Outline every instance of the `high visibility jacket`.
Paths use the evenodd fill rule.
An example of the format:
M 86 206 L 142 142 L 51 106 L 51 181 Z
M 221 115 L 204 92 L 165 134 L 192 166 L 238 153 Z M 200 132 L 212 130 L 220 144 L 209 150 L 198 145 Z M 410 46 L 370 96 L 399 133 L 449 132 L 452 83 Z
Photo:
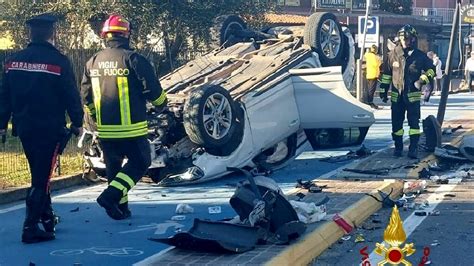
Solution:
M 65 116 L 66 110 L 73 125 L 77 127 L 82 127 L 83 111 L 79 92 L 69 59 L 48 42 L 32 42 L 24 49 L 11 56 L 5 63 L 0 91 L 0 129 L 6 129 L 11 116 L 13 116 L 13 125 L 18 135 L 24 137 L 41 134 L 46 135 L 52 135 L 60 133 L 66 124 Z
M 371 52 L 367 52 L 364 56 L 365 57 L 366 65 L 366 78 L 369 79 L 376 79 L 379 77 L 380 73 L 381 60 L 380 60 L 379 56 Z
M 380 88 L 386 91 L 388 90 L 390 83 L 393 83 L 394 90 L 399 94 L 406 95 L 407 99 L 412 95 L 421 96 L 420 90 L 415 87 L 414 83 L 419 80 L 422 80 L 422 85 L 427 84 L 435 77 L 435 67 L 432 60 L 429 59 L 426 54 L 417 49 L 407 52 L 402 49 L 401 45 L 397 45 L 388 55 L 388 60 L 383 69 Z M 413 102 L 414 98 L 409 101 Z
M 166 98 L 166 93 L 162 89 L 151 64 L 141 55 L 129 48 L 127 39 L 117 37 L 107 42 L 107 48 L 97 53 L 87 62 L 81 85 L 81 91 L 86 110 L 96 121 L 99 138 L 108 139 L 118 139 L 138 137 L 147 135 L 146 100 L 157 106 L 164 105 Z

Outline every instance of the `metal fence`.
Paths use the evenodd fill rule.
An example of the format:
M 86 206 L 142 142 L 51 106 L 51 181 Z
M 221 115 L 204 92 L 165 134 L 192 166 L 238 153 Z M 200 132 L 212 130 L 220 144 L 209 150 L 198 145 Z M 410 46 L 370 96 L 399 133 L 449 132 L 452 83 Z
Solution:
M 21 144 L 18 138 L 12 137 L 9 131 L 7 141 L 4 145 L 0 143 L 0 189 L 19 185 L 28 184 L 30 179 L 30 172 L 26 158 L 23 153 Z M 81 172 L 84 164 L 81 151 L 77 147 L 77 139 L 73 138 L 69 143 L 59 161 L 59 166 L 55 171 L 55 176 L 72 174 Z M 70 59 L 72 64 L 78 85 L 82 77 L 82 73 L 86 62 L 97 50 L 88 49 L 63 51 Z M 142 51 L 145 56 L 155 65 L 156 69 L 160 69 L 160 64 L 163 64 L 164 52 L 160 51 L 155 52 L 146 51 Z M 198 53 L 187 52 L 186 54 L 180 54 L 179 58 L 173 64 L 175 67 L 181 65 L 179 64 L 195 57 Z M 0 50 L 0 62 L 2 66 L 6 58 L 11 55 L 14 51 L 10 50 Z M 1 74 L 0 76 L 0 85 L 1 83 Z

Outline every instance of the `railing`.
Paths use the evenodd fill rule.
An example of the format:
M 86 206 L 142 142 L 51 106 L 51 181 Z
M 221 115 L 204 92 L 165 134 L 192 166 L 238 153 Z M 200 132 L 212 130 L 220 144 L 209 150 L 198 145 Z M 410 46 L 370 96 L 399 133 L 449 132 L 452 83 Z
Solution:
M 424 19 L 433 23 L 442 24 L 451 24 L 453 20 L 454 16 L 454 12 L 455 10 L 451 8 L 422 8 L 414 7 L 412 10 L 412 14 L 415 16 L 422 17 L 422 19 Z

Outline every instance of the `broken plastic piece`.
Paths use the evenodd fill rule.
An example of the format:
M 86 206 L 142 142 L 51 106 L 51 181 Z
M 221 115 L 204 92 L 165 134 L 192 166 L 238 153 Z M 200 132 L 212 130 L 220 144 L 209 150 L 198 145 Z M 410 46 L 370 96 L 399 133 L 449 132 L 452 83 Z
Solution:
M 409 181 L 404 183 L 403 193 L 418 193 L 418 194 L 424 191 L 426 188 L 427 183 L 426 180 L 419 180 L 415 181 Z
M 431 211 L 429 215 L 432 216 L 439 216 L 440 215 L 440 211 L 438 210 L 436 210 L 432 212 Z
M 364 235 L 359 234 L 355 236 L 357 237 L 356 238 L 354 242 L 357 243 L 361 242 L 365 242 L 365 240 L 363 236 Z
M 182 214 L 193 213 L 195 209 L 188 204 L 181 203 L 177 205 L 176 210 L 176 214 Z
M 351 236 L 349 235 L 347 236 L 345 236 L 341 238 L 342 240 L 347 241 L 351 239 Z
M 429 214 L 425 211 L 416 211 L 414 214 L 417 216 L 426 216 Z

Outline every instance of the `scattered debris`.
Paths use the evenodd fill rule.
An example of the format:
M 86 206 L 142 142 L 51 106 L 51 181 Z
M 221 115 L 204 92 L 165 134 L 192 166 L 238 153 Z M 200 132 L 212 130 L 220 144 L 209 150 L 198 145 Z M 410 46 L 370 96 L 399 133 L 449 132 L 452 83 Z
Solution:
M 417 216 L 438 216 L 440 215 L 440 211 L 438 210 L 436 210 L 431 212 L 423 211 L 416 211 L 414 214 Z
M 459 161 L 468 161 L 468 159 L 460 152 L 458 148 L 451 145 L 444 145 L 442 148 L 436 147 L 434 153 L 435 156 L 445 159 Z
M 438 179 L 437 181 L 436 179 L 436 184 L 449 184 L 449 180 L 448 179 L 444 180 Z
M 290 204 L 292 205 L 296 212 L 300 221 L 307 224 L 317 222 L 322 220 L 326 215 L 326 208 L 325 204 L 318 206 L 313 202 L 309 203 L 291 200 L 290 199 Z
M 302 200 L 306 195 L 304 193 L 298 192 L 296 195 L 297 198 L 298 196 L 298 200 Z
M 221 213 L 221 207 L 219 206 L 211 206 L 213 207 L 208 207 L 208 210 L 209 214 L 217 214 Z
M 454 194 L 445 194 L 444 197 L 452 197 L 450 198 L 455 197 L 457 196 Z
M 89 220 L 85 220 L 85 223 L 89 223 L 90 221 Z
M 161 197 L 167 197 L 167 195 L 165 194 L 161 194 Z
M 355 153 L 358 157 L 362 157 L 370 155 L 374 152 L 369 149 L 364 146 L 366 145 L 362 145 Z
M 431 245 L 432 246 L 438 246 L 441 244 L 437 241 L 439 240 L 434 240 L 433 244 L 432 242 Z
M 415 193 L 419 194 L 425 190 L 426 188 L 427 183 L 426 180 L 418 180 L 414 181 L 408 181 L 404 183 L 403 193 L 405 194 L 410 193 Z
M 372 219 L 372 223 L 376 223 L 377 224 L 382 223 L 382 220 L 378 219 Z
M 195 209 L 188 204 L 181 203 L 177 205 L 175 213 L 178 214 L 182 214 L 193 213 Z
M 362 234 L 357 234 L 354 242 L 356 243 L 365 242 L 365 240 Z
M 459 149 L 460 153 L 469 160 L 474 162 L 474 135 L 466 135 L 464 136 L 463 136 Z
M 418 174 L 419 178 L 422 179 L 429 179 L 432 174 L 429 169 L 425 168 L 423 168 Z
M 70 210 L 70 212 L 78 212 L 80 208 L 78 206 L 77 208 Z
M 416 211 L 414 214 L 417 216 L 426 216 L 429 214 L 425 211 Z
M 349 235 L 347 236 L 345 236 L 341 238 L 342 240 L 347 241 L 351 239 L 351 236 Z
M 429 162 L 428 165 L 428 169 L 431 171 L 444 171 L 445 169 L 437 164 L 437 162 Z
M 301 179 L 297 179 L 297 183 L 296 188 L 301 188 L 306 189 L 311 193 L 317 193 L 322 192 L 322 189 L 328 187 L 326 186 L 320 186 L 316 185 L 313 181 L 304 181 Z
M 436 210 L 432 212 L 431 211 L 429 215 L 432 216 L 439 216 L 440 215 L 440 211 L 438 210 Z
M 172 216 L 171 219 L 173 221 L 181 221 L 186 219 L 186 216 L 184 215 L 174 215 L 176 216 Z
M 331 163 L 336 163 L 343 162 L 368 156 L 369 155 L 373 154 L 373 151 L 372 151 L 364 146 L 366 145 L 362 145 L 359 149 L 354 152 L 355 151 L 350 151 L 346 154 L 337 156 L 331 156 L 324 158 L 320 159 L 320 161 Z
M 470 178 L 471 174 L 471 172 L 470 170 L 466 171 L 464 170 L 460 170 L 458 171 L 446 174 L 444 174 L 440 176 L 435 175 L 430 177 L 431 180 L 436 182 L 439 180 L 456 179 L 454 178 L 462 179 L 466 178 Z
M 372 197 L 372 198 L 381 203 L 383 208 L 391 208 L 395 206 L 399 207 L 399 208 L 403 207 L 403 203 L 398 202 L 398 201 L 396 202 L 390 198 L 391 193 L 392 195 L 393 189 L 394 188 L 392 188 L 389 194 L 387 194 L 380 190 L 378 190 L 379 196 L 383 199 L 381 200 L 379 199 L 373 195 L 368 193 L 365 193 L 365 195 Z
M 463 128 L 462 125 L 460 125 L 458 126 L 454 128 L 453 129 L 450 125 L 449 127 L 442 130 L 442 135 L 449 135 L 457 131 L 458 130 Z

